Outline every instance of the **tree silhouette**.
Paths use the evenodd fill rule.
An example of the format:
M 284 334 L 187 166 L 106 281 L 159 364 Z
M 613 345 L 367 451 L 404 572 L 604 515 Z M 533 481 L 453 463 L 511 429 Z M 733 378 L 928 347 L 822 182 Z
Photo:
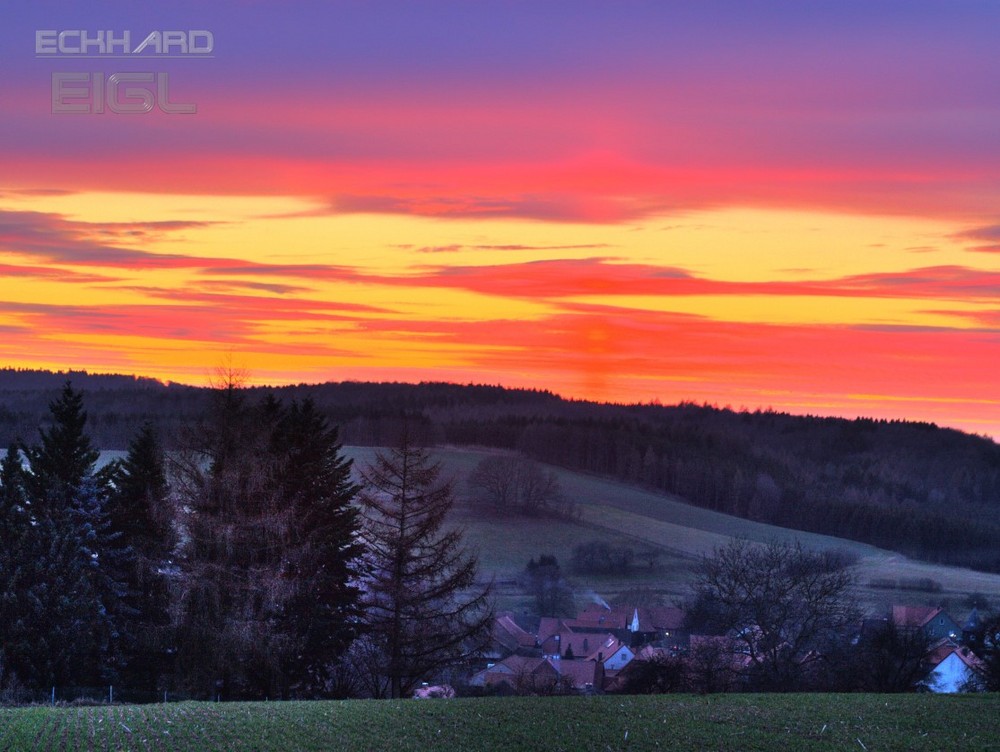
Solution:
M 562 575 L 561 569 L 554 555 L 542 554 L 537 561 L 533 558 L 527 564 L 524 573 L 524 583 L 528 592 L 534 599 L 537 612 L 541 617 L 554 617 L 575 616 L 576 609 L 571 588 Z
M 377 452 L 374 461 L 362 470 L 363 489 L 359 497 L 363 518 L 362 535 L 368 549 L 364 604 L 369 637 L 385 655 L 383 692 L 394 698 L 406 696 L 418 682 L 436 672 L 456 663 L 484 646 L 492 619 L 489 587 L 476 584 L 477 561 L 461 547 L 461 534 L 456 530 L 444 531 L 445 519 L 453 503 L 452 483 L 440 481 L 441 464 L 432 460 L 428 450 L 411 443 L 405 426 L 399 443 L 387 453 Z
M 123 680 L 134 689 L 157 690 L 160 678 L 171 669 L 168 650 L 170 645 L 169 580 L 170 558 L 177 541 L 173 525 L 173 515 L 164 466 L 164 456 L 155 432 L 147 422 L 132 440 L 125 458 L 111 470 L 112 491 L 109 496 L 108 513 L 118 549 L 122 552 L 125 593 L 118 610 L 120 631 L 126 653 L 122 672 Z
M 787 691 L 798 688 L 814 663 L 829 645 L 844 639 L 847 629 L 857 621 L 857 614 L 846 596 L 853 577 L 835 558 L 804 550 L 800 545 L 773 543 L 758 545 L 742 539 L 737 539 L 703 559 L 698 569 L 694 586 L 697 599 L 712 603 L 721 628 L 730 635 L 733 648 L 749 659 L 746 678 L 756 687 L 773 691 Z
M 7 588 L 13 613 L 11 631 L 5 637 L 11 663 L 24 683 L 33 686 L 73 683 L 84 685 L 115 679 L 120 662 L 118 626 L 113 613 L 123 593 L 121 563 L 107 513 L 107 474 L 96 470 L 98 455 L 85 431 L 87 419 L 82 396 L 67 381 L 58 398 L 50 402 L 50 427 L 40 429 L 40 443 L 22 448 L 29 465 L 19 476 L 31 522 L 23 538 L 19 562 L 10 569 Z M 12 477 L 15 472 L 9 460 L 6 474 Z
M 350 505 L 357 488 L 350 481 L 350 463 L 341 457 L 337 435 L 311 403 L 293 404 L 289 409 L 271 395 L 252 403 L 237 379 L 230 379 L 216 388 L 212 408 L 204 420 L 189 432 L 186 449 L 174 455 L 173 466 L 179 500 L 188 511 L 182 518 L 187 534 L 181 557 L 182 574 L 177 606 L 178 668 L 188 689 L 197 693 L 253 698 L 322 694 L 326 681 L 324 673 L 353 636 L 358 591 L 352 583 L 357 548 L 357 514 Z

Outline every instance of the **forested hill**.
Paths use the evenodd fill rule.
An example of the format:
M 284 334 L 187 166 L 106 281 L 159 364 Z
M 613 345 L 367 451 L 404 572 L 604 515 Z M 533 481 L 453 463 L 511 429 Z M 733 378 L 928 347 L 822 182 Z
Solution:
M 548 392 L 446 384 L 346 383 L 277 388 L 285 397 L 312 397 L 340 427 L 346 444 L 379 445 L 388 442 L 401 415 L 418 416 L 429 442 L 517 449 L 538 460 L 676 494 L 694 504 L 756 520 L 864 541 L 926 559 L 1000 571 L 1000 446 L 987 439 L 928 424 L 793 416 L 771 412 L 740 412 L 690 404 L 668 407 L 649 405 L 623 406 L 564 400 Z M 128 377 L 0 371 L 0 439 L 5 445 L 17 436 L 33 441 L 49 402 L 68 377 L 85 395 L 94 444 L 107 449 L 121 449 L 146 418 L 158 426 L 166 441 L 204 408 L 208 390 Z

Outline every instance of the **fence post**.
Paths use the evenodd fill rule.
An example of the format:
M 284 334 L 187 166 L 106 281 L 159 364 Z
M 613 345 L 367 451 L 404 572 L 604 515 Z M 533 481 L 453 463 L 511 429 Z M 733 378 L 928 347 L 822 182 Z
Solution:
M 55 700 L 56 692 L 55 686 L 53 686 L 51 692 L 51 703 L 54 707 L 55 704 Z
M 114 700 L 113 685 L 109 685 L 109 704 L 113 704 Z

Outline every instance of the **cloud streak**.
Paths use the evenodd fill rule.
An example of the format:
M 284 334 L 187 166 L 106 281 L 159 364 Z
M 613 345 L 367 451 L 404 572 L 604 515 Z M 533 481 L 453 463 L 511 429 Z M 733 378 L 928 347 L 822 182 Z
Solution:
M 740 296 L 752 295 L 875 298 L 895 298 L 963 300 L 994 300 L 1000 297 L 1000 273 L 961 266 L 924 267 L 911 270 L 800 281 L 733 282 L 697 277 L 684 268 L 620 262 L 611 257 L 592 257 L 580 259 L 556 259 L 507 264 L 476 266 L 453 265 L 428 267 L 414 274 L 395 277 L 364 276 L 369 282 L 461 289 L 494 296 L 535 299 L 557 299 L 587 296 L 672 296 L 717 295 Z M 265 273 L 264 268 L 242 270 L 238 273 Z

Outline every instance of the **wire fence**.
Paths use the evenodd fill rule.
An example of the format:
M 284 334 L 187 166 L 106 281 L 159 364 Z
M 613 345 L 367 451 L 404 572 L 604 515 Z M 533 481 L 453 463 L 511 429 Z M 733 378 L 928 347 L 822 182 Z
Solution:
M 144 690 L 112 685 L 97 687 L 52 687 L 47 690 L 18 688 L 8 688 L 0 691 L 0 705 L 5 706 L 30 705 L 84 705 L 173 703 L 205 698 L 168 690 Z

